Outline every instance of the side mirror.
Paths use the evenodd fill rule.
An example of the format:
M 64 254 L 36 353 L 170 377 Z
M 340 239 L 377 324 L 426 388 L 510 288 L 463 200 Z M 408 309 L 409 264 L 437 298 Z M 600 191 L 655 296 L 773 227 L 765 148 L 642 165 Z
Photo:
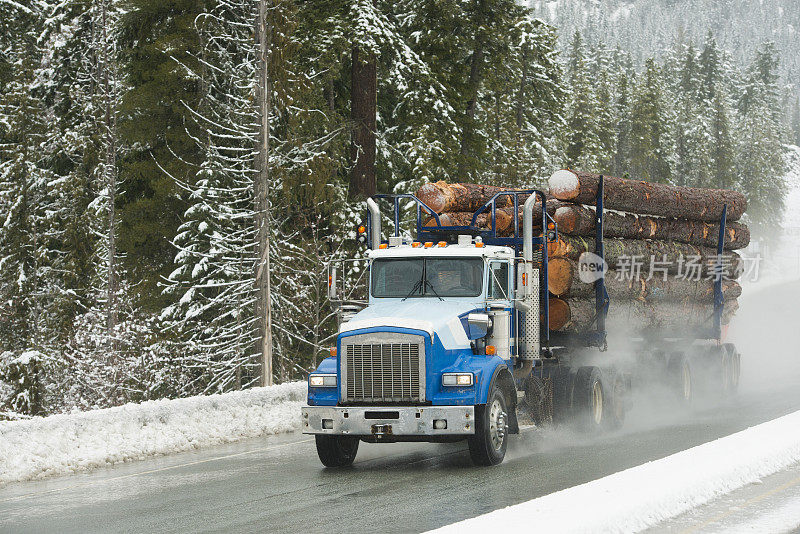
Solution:
M 482 313 L 470 313 L 467 317 L 467 321 L 469 328 L 469 339 L 477 339 L 485 337 L 491 325 L 491 320 L 488 314 Z
M 338 295 L 337 288 L 337 270 L 336 266 L 332 265 L 329 270 L 328 283 L 328 298 L 331 300 L 337 300 Z

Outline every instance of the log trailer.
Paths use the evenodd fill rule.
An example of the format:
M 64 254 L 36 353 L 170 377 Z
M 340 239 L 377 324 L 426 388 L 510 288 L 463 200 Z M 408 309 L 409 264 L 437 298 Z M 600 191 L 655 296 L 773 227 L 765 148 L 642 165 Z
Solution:
M 368 216 L 358 232 L 369 248 L 363 273 L 368 279 L 368 300 L 361 306 L 343 297 L 339 280 L 341 263 L 329 263 L 329 295 L 341 318 L 335 348 L 308 377 L 308 404 L 302 408 L 302 432 L 315 435 L 319 458 L 326 467 L 344 467 L 353 463 L 360 441 L 375 443 L 407 441 L 445 442 L 466 440 L 474 464 L 493 465 L 503 461 L 510 436 L 526 424 L 540 425 L 568 419 L 589 432 L 620 427 L 630 403 L 631 384 L 649 376 L 670 387 L 678 399 L 688 403 L 695 394 L 695 383 L 704 376 L 720 390 L 732 390 L 738 382 L 740 356 L 733 345 L 723 343 L 721 276 L 715 282 L 713 315 L 705 326 L 687 325 L 684 332 L 651 332 L 616 349 L 606 329 L 606 314 L 611 304 L 602 276 L 595 283 L 595 321 L 583 332 L 556 332 L 549 330 L 548 287 L 548 243 L 557 239 L 557 225 L 544 208 L 547 199 L 544 191 L 533 189 L 500 191 L 475 213 L 467 226 L 442 226 L 436 212 L 412 194 L 377 195 L 367 200 Z M 513 200 L 513 235 L 501 237 L 495 229 L 496 199 L 506 196 Z M 416 210 L 416 240 L 404 239 L 401 230 L 402 204 L 412 203 Z M 597 193 L 595 255 L 603 257 L 603 187 L 601 178 Z M 383 240 L 379 202 L 393 206 L 394 234 Z M 721 255 L 726 211 L 722 211 L 718 249 Z M 479 227 L 477 220 L 480 214 L 490 215 L 491 227 Z M 523 204 L 521 231 L 517 220 L 519 204 Z

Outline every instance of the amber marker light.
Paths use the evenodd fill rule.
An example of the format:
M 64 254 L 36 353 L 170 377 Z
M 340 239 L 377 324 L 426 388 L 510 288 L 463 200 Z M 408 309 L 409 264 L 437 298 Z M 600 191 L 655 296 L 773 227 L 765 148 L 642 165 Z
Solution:
M 492 356 L 496 354 L 496 347 L 492 345 L 487 345 L 486 348 L 486 354 L 490 356 Z
M 379 245 L 379 249 L 386 249 L 388 248 L 388 244 L 384 243 L 383 243 Z
M 417 242 L 415 241 L 413 242 L 412 243 L 412 248 L 419 248 L 421 246 L 421 242 Z
M 433 246 L 433 242 L 425 242 L 424 244 L 424 248 L 431 248 Z
M 475 245 L 476 248 L 482 248 L 484 247 L 484 243 L 482 242 L 476 242 Z
M 441 241 L 439 242 L 438 243 L 438 247 L 443 248 L 447 246 L 447 243 L 445 241 Z
M 365 226 L 362 225 L 358 227 L 358 233 L 362 234 L 366 232 L 366 230 Z

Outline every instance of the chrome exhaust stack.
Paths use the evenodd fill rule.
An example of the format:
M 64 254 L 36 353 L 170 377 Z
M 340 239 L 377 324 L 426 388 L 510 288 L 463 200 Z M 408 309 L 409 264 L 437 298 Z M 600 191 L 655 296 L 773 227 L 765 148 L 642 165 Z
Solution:
M 523 313 L 522 334 L 518 354 L 523 361 L 531 361 L 540 359 L 540 290 L 539 271 L 534 262 L 533 239 L 533 213 L 538 194 L 534 193 L 529 196 L 523 205 L 523 262 L 518 263 L 517 284 L 517 296 L 519 300 L 515 303 L 517 310 Z M 522 367 L 528 371 L 530 367 L 526 364 Z
M 376 251 L 379 247 L 381 242 L 381 226 L 380 211 L 378 205 L 372 198 L 368 198 L 366 201 L 369 213 L 370 235 L 371 241 L 370 248 Z

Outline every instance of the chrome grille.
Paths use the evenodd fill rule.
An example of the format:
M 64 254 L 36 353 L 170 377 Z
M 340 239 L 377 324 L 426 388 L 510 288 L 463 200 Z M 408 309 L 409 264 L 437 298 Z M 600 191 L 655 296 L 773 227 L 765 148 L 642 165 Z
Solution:
M 387 339 L 372 335 L 348 337 L 347 341 L 370 341 L 363 343 L 343 343 L 342 380 L 342 396 L 345 401 L 391 402 L 412 402 L 424 400 L 425 373 L 424 354 L 424 343 L 421 336 L 403 335 L 404 339 Z

